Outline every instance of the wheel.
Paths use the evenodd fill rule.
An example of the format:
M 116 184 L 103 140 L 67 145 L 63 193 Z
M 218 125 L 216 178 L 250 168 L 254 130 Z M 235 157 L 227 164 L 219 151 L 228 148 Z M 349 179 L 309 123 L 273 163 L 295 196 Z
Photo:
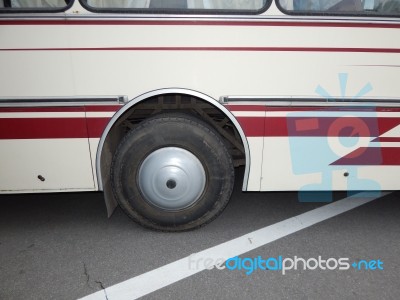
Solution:
M 121 207 L 133 220 L 148 228 L 165 231 L 181 231 L 194 229 L 208 223 L 220 214 L 227 204 L 232 192 L 234 181 L 234 171 L 232 159 L 222 139 L 211 126 L 193 116 L 187 114 L 167 113 L 145 120 L 127 134 L 121 142 L 113 158 L 111 170 L 111 182 L 114 194 Z

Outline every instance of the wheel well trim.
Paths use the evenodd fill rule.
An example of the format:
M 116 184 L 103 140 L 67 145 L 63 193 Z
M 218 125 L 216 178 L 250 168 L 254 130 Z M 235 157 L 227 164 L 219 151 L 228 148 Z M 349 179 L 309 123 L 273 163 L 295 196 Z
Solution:
M 218 109 L 230 119 L 238 132 L 244 146 L 245 154 L 245 170 L 242 188 L 243 191 L 247 190 L 250 167 L 250 151 L 248 142 L 244 132 L 238 121 L 230 111 L 214 98 L 203 93 L 194 90 L 181 88 L 163 88 L 144 93 L 132 99 L 119 109 L 113 116 L 108 123 L 103 132 L 98 145 L 96 155 L 96 171 L 98 187 L 99 191 L 103 191 L 103 185 L 101 165 L 101 157 L 106 139 L 111 129 L 123 114 L 137 104 L 151 97 L 167 94 L 182 94 L 196 97 L 209 103 Z

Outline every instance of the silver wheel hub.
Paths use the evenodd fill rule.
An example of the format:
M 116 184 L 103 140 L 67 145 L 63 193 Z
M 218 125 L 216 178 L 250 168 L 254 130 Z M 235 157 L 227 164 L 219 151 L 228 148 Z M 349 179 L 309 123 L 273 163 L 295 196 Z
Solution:
M 196 156 L 190 152 L 181 148 L 175 147 L 167 147 L 156 150 L 147 157 L 141 165 L 139 171 L 139 187 L 145 199 L 152 204 L 163 209 L 170 210 L 174 210 L 186 208 L 198 200 L 202 194 L 206 183 L 206 176 L 203 166 Z

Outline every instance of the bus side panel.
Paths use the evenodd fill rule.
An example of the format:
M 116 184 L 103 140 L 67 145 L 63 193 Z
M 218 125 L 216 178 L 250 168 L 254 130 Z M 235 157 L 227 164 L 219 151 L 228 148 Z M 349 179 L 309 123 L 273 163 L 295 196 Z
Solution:
M 89 152 L 87 127 L 86 125 L 84 107 L 78 108 L 58 108 L 54 109 L 44 108 L 20 108 L 16 109 L 0 108 L 0 192 L 27 192 L 77 190 L 94 190 L 94 184 L 90 153 Z
M 113 115 L 121 106 L 116 104 L 110 105 L 82 105 L 77 106 L 15 107 L 0 107 L 0 192 L 34 192 L 80 190 L 98 190 L 95 166 L 96 162 L 96 153 L 100 138 L 106 126 Z
M 2 24 L 1 54 L 0 61 L 3 67 L 0 71 L 0 80 L 3 84 L 1 97 L 14 96 L 44 96 L 71 97 L 77 95 L 127 95 L 130 100 L 143 93 L 162 88 L 177 87 L 199 91 L 216 99 L 226 95 L 295 97 L 300 96 L 339 97 L 348 96 L 359 97 L 359 92 L 371 82 L 372 88 L 366 95 L 377 99 L 400 96 L 400 86 L 394 82 L 400 75 L 400 24 L 375 24 L 369 21 L 353 19 L 349 21 L 325 23 L 309 21 L 270 21 L 267 17 L 257 22 L 208 21 L 204 22 L 195 18 L 183 21 L 141 19 L 137 16 L 116 23 L 98 15 L 91 15 L 89 19 L 84 18 L 78 22 L 70 15 L 67 19 L 48 22 L 39 20 L 21 21 L 19 25 Z M 297 190 L 306 182 L 317 183 L 321 176 L 318 171 L 306 168 L 293 177 L 289 176 L 293 171 L 293 145 L 298 138 L 287 136 L 270 136 L 262 135 L 248 136 L 251 149 L 251 162 L 249 190 Z M 304 137 L 299 138 L 311 145 L 320 138 L 326 143 L 326 138 L 310 136 L 308 140 Z M 338 82 L 339 74 L 348 74 L 349 84 L 342 86 L 342 81 Z M 341 174 L 339 179 L 336 188 L 344 186 Z M 359 174 L 370 171 L 364 165 Z M 328 164 L 328 168 L 335 168 L 334 173 L 342 170 Z M 41 70 L 40 76 L 31 70 Z
M 296 112 L 294 108 L 282 107 L 275 107 L 266 113 L 266 122 L 261 189 L 265 191 L 276 190 L 320 191 L 329 190 L 395 190 L 400 188 L 400 181 L 398 177 L 400 170 L 400 109 L 396 107 L 365 107 L 351 108 L 335 107 L 331 108 L 317 107 L 299 108 Z

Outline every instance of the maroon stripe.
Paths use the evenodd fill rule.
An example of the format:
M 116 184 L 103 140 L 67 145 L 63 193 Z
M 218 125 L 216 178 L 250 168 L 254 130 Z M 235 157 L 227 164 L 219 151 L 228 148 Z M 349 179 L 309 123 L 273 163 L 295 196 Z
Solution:
M 260 117 L 254 118 L 256 117 L 237 117 L 237 119 L 241 126 L 244 132 L 247 137 L 263 137 L 264 135 L 264 128 L 265 118 Z
M 400 165 L 400 147 L 384 147 L 386 148 L 373 147 L 369 148 L 363 147 L 356 150 L 331 164 L 334 165 L 392 165 L 396 166 Z
M 55 139 L 78 138 L 100 138 L 109 121 L 110 118 L 29 118 L 0 118 L 0 139 Z
M 38 112 L 84 112 L 84 107 L 1 107 L 0 109 L 0 113 L 13 113 Z
M 266 107 L 265 111 L 284 112 L 295 112 L 299 111 L 300 112 L 309 111 L 316 112 L 320 111 L 329 112 L 400 112 L 400 107 L 386 107 L 366 106 L 362 107 L 363 106 L 352 106 L 348 107 L 344 106 L 339 106 L 342 104 L 339 102 L 335 102 L 336 106 L 328 107 L 323 105 L 319 106 L 302 107 L 298 106 L 287 107 L 283 106 L 276 107 L 270 106 Z M 382 100 L 370 100 L 374 103 L 378 102 L 379 106 L 379 101 L 384 102 L 386 101 Z M 251 106 L 247 104 L 248 110 L 250 110 Z M 287 100 L 291 101 L 291 99 L 283 99 L 283 101 Z M 304 101 L 309 101 L 313 99 L 308 99 Z M 358 101 L 355 105 L 360 103 Z M 368 105 L 366 100 L 365 103 Z M 268 100 L 265 101 L 268 102 Z
M 383 133 L 379 127 L 377 118 L 355 117 L 302 117 L 268 117 L 265 123 L 265 136 L 281 136 L 316 137 L 353 137 L 357 136 L 364 137 L 371 137 L 378 136 Z M 385 125 L 384 130 L 390 126 L 394 126 L 393 124 L 389 125 L 385 123 L 386 118 L 381 118 L 379 122 Z M 396 124 L 400 124 L 400 118 L 396 120 Z
M 87 138 L 88 136 L 85 119 L 83 118 L 0 118 L 0 139 L 42 139 L 65 138 Z
M 221 51 L 244 52 L 330 52 L 363 53 L 400 53 L 400 49 L 394 48 L 346 48 L 324 47 L 109 47 L 103 48 L 105 47 L 98 48 L 88 47 L 86 48 L 6 48 L 0 49 L 0 51 Z
M 112 25 L 155 26 L 237 26 L 276 27 L 326 27 L 349 28 L 391 28 L 396 29 L 400 28 L 400 23 L 375 23 L 370 19 L 368 23 L 350 22 L 334 22 L 330 21 L 324 22 L 314 22 L 310 21 L 306 22 L 302 21 L 271 21 L 267 19 L 264 21 L 246 21 L 200 20 L 195 20 L 4 20 L 0 21 L 0 25 L 59 25 L 81 25 L 96 26 L 101 25 L 108 26 Z
M 250 136 L 285 137 L 297 136 L 302 137 L 354 137 L 358 136 L 363 137 L 377 137 L 400 125 L 400 117 L 390 118 L 368 117 L 312 117 L 290 116 L 287 117 L 256 117 L 238 117 L 239 122 L 245 130 L 246 135 Z M 400 108 L 384 107 L 323 107 L 269 107 L 260 105 L 256 106 L 246 105 L 225 105 L 231 111 L 294 111 L 315 111 L 317 116 L 318 111 L 369 112 L 399 112 Z M 257 127 L 264 122 L 260 119 L 265 119 L 264 124 L 265 128 L 263 131 L 258 128 L 253 128 L 254 125 L 252 119 L 257 119 Z
M 319 106 L 302 107 L 300 106 L 268 106 L 260 104 L 261 105 L 253 105 L 239 104 L 241 105 L 229 104 L 225 105 L 226 108 L 231 111 L 262 111 L 285 112 L 301 112 L 308 111 L 341 112 L 400 112 L 400 107 L 377 107 L 371 106 L 361 107 L 355 106 L 351 107 L 339 106 L 342 104 L 339 102 L 335 102 L 338 106 L 327 107 L 322 104 Z M 377 102 L 386 102 L 383 100 L 375 100 Z M 312 99 L 306 99 L 303 101 L 312 101 Z M 282 99 L 282 101 L 291 100 L 293 99 Z M 264 101 L 265 102 L 274 103 L 267 100 Z M 250 101 L 257 101 L 256 99 Z M 360 104 L 358 102 L 354 104 Z M 374 100 L 370 100 L 373 102 Z
M 63 117 L 37 118 L 31 118 L 0 118 L 0 135 L 0 139 L 56 139 L 71 138 L 100 138 L 111 117 L 99 117 L 91 118 L 79 117 L 67 118 Z M 39 113 L 37 112 L 53 113 L 68 112 L 66 113 L 83 112 L 116 112 L 123 105 L 86 105 L 88 106 L 65 107 L 9 107 L 0 108 L 0 117 L 2 113 Z
M 378 137 L 384 133 L 400 125 L 400 118 L 354 117 L 301 117 L 236 117 L 242 127 L 246 135 L 250 137 L 261 137 L 266 136 L 271 137 L 286 136 L 317 137 L 333 136 L 348 137 L 356 136 L 371 137 Z M 100 137 L 109 121 L 110 117 L 98 117 L 95 118 L 0 118 L 0 139 L 24 139 L 55 138 L 69 138 Z M 82 111 L 83 107 L 47 107 L 43 108 L 2 108 L 0 112 L 77 112 Z M 116 105 L 111 105 L 109 106 L 89 106 L 84 109 L 91 112 L 114 111 L 122 106 Z M 228 107 L 237 110 L 264 111 L 265 106 L 237 106 L 233 105 Z M 400 109 L 384 108 L 386 112 Z
M 288 119 L 285 117 L 267 117 L 265 121 L 265 126 L 264 135 L 268 137 L 278 137 L 280 136 L 287 137 L 289 132 L 288 127 Z
M 281 117 L 236 117 L 247 137 L 261 137 L 265 136 L 270 137 L 327 137 L 354 137 L 358 136 L 365 137 L 377 137 L 397 126 L 400 124 L 400 118 L 382 118 L 378 120 L 375 118 L 342 118 L 328 117 L 316 118 L 293 117 L 289 118 Z M 108 123 L 110 118 L 4 118 L 0 118 L 0 139 L 39 139 L 44 138 L 82 138 L 86 137 L 95 138 L 100 137 Z M 383 142 L 387 141 L 390 142 L 397 141 L 400 139 L 386 138 L 380 138 L 379 141 Z
M 379 133 L 377 136 L 379 136 L 391 130 L 400 124 L 400 118 L 396 117 L 398 118 L 378 118 L 377 123 L 378 121 Z
M 10 112 L 14 113 L 35 112 L 85 112 L 83 111 L 90 112 L 115 112 L 120 109 L 123 105 L 86 105 L 84 106 L 76 106 L 72 107 L 66 106 L 54 107 L 4 107 L 0 108 L 0 112 L 6 113 L 10 113 Z
M 98 138 L 102 136 L 104 130 L 108 123 L 110 119 L 111 118 L 87 118 L 86 121 L 87 121 L 88 135 L 89 138 Z
M 400 142 L 400 137 L 379 137 L 375 139 L 372 142 Z
M 400 118 L 396 118 L 354 117 L 290 117 L 269 117 L 265 118 L 261 117 L 238 117 L 237 119 L 244 130 L 247 136 L 259 137 L 263 136 L 270 137 L 377 137 L 399 125 L 400 123 Z M 262 123 L 266 129 L 261 130 Z

